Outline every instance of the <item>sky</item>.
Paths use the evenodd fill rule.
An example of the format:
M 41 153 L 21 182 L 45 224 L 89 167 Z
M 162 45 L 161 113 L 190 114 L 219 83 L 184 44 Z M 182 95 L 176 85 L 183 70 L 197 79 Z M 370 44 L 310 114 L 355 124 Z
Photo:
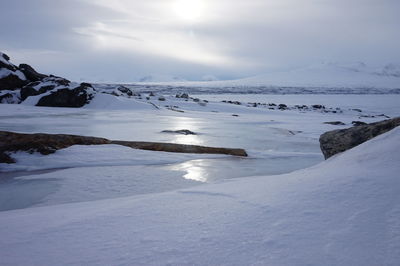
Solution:
M 0 51 L 7 53 L 15 64 L 28 63 L 41 72 L 55 74 L 76 81 L 131 82 L 152 75 L 160 79 L 176 77 L 188 80 L 217 79 L 233 79 L 256 75 L 272 71 L 286 70 L 326 62 L 363 62 L 370 65 L 381 66 L 390 63 L 400 64 L 399 0 L 145 0 L 3 0 L 1 4 L 3 12 L 0 18 Z

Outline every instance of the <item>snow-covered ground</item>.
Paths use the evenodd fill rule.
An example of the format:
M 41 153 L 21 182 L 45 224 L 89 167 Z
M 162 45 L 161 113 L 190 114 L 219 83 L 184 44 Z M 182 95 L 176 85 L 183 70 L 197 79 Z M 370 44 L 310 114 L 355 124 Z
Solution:
M 168 192 L 94 201 L 0 212 L 0 256 L 2 265 L 398 265 L 400 258 L 400 182 L 398 174 L 400 170 L 400 129 L 398 128 L 310 168 L 282 175 L 250 177 L 231 180 Z
M 328 62 L 284 71 L 273 71 L 255 76 L 234 80 L 190 81 L 185 81 L 171 80 L 170 78 L 160 79 L 164 82 L 156 82 L 158 79 L 147 79 L 140 82 L 123 85 L 137 90 L 148 91 L 170 92 L 189 91 L 192 93 L 252 93 L 283 94 L 391 94 L 400 94 L 400 66 L 395 64 L 389 64 L 383 67 L 374 67 L 368 66 L 362 62 L 345 64 Z M 100 88 L 109 87 L 105 84 L 96 84 Z
M 351 126 L 352 121 L 373 122 L 400 115 L 400 95 L 308 95 L 202 94 L 184 98 L 156 93 L 155 97 L 145 94 L 129 98 L 98 93 L 88 106 L 81 108 L 49 108 L 32 106 L 32 100 L 17 104 L 0 104 L 0 130 L 30 133 L 61 133 L 103 137 L 120 140 L 155 141 L 212 146 L 245 148 L 249 154 L 248 158 L 220 155 L 179 154 L 138 150 L 116 145 L 73 146 L 47 156 L 22 152 L 12 154 L 18 163 L 0 165 L 0 265 L 104 265 L 397 265 L 400 259 L 397 251 L 400 247 L 399 157 L 400 129 L 395 130 L 324 162 L 317 138 L 325 131 Z M 178 135 L 160 131 L 189 129 L 198 135 Z M 323 124 L 331 121 L 343 121 L 345 126 Z M 270 103 L 287 105 L 287 109 L 281 111 Z M 308 105 L 307 109 L 297 109 L 295 105 Z M 324 104 L 325 109 L 310 107 Z
M 352 121 L 372 122 L 385 119 L 381 114 L 392 117 L 399 115 L 400 95 L 239 95 L 235 94 L 219 95 L 195 95 L 193 100 L 164 95 L 165 101 L 158 100 L 162 95 L 151 96 L 149 101 L 143 92 L 141 97 L 126 98 L 105 94 L 97 94 L 90 104 L 82 109 L 33 107 L 28 101 L 18 105 L 0 105 L 0 130 L 5 130 L 26 133 L 61 133 L 103 137 L 120 140 L 168 142 L 221 147 L 244 148 L 251 155 L 247 158 L 230 156 L 175 154 L 135 150 L 120 146 L 74 146 L 47 156 L 36 154 L 18 153 L 13 155 L 17 160 L 16 164 L 0 164 L 0 210 L 6 210 L 112 198 L 167 191 L 235 178 L 259 175 L 273 175 L 286 173 L 314 165 L 324 160 L 317 140 L 323 132 L 339 128 L 350 127 Z M 324 104 L 327 110 L 335 110 L 336 114 L 318 109 L 300 110 L 272 110 L 262 105 L 255 107 L 247 102 L 287 104 L 289 108 L 298 105 Z M 186 129 L 193 131 L 198 135 L 184 135 L 164 133 L 160 131 Z M 330 121 L 342 121 L 347 125 L 339 126 L 323 124 Z M 223 103 L 222 100 L 240 101 L 241 105 Z

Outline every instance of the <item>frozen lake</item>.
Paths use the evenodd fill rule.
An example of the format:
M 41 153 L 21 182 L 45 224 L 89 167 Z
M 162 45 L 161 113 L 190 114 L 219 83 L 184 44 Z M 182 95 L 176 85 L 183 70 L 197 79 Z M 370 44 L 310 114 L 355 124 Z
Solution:
M 354 120 L 373 122 L 384 118 L 360 117 L 360 112 L 349 110 L 356 108 L 362 110 L 362 114 L 367 116 L 381 114 L 395 116 L 400 113 L 400 95 L 258 95 L 220 94 L 218 95 L 196 95 L 196 97 L 210 101 L 206 107 L 177 101 L 173 97 L 167 98 L 167 103 L 179 105 L 184 112 L 178 113 L 163 108 L 151 110 L 123 108 L 103 109 L 89 108 L 79 109 L 57 108 L 42 108 L 19 105 L 0 105 L 0 130 L 28 133 L 58 133 L 105 137 L 111 139 L 143 141 L 154 141 L 211 146 L 245 148 L 249 154 L 249 158 L 240 158 L 229 156 L 190 157 L 189 155 L 179 155 L 175 161 L 159 160 L 159 153 L 146 154 L 147 161 L 118 163 L 112 153 L 97 164 L 85 162 L 85 158 L 67 164 L 58 162 L 51 165 L 45 161 L 47 157 L 37 161 L 36 165 L 0 166 L 0 210 L 111 198 L 167 191 L 197 185 L 206 182 L 219 182 L 229 179 L 257 175 L 271 175 L 285 173 L 311 166 L 324 160 L 320 151 L 318 139 L 323 132 L 341 127 L 323 124 L 328 121 L 343 121 L 348 128 Z M 328 107 L 341 108 L 344 113 L 301 112 L 294 110 L 281 111 L 247 107 L 221 103 L 222 100 L 300 105 L 322 104 Z M 162 130 L 190 129 L 198 135 L 182 135 L 161 133 Z M 35 193 L 24 193 L 33 189 Z

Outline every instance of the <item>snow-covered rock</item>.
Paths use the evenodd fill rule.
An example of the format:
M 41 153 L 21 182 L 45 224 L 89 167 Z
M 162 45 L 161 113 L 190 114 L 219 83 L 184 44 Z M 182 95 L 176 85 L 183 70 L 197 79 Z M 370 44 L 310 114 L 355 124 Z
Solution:
M 26 77 L 23 72 L 21 72 L 19 68 L 9 62 L 10 58 L 9 56 L 5 54 L 0 52 L 0 91 L 5 90 L 14 90 L 20 88 L 29 82 L 29 81 Z
M 57 88 L 52 90 L 49 94 L 42 96 L 36 105 L 38 106 L 57 107 L 81 107 L 89 103 L 93 98 L 95 94 L 95 91 L 91 85 L 86 83 L 82 83 L 81 85 L 75 88 L 63 88 L 59 89 Z
M 340 129 L 327 132 L 321 135 L 319 140 L 321 149 L 326 159 L 338 153 L 343 152 L 379 135 L 391 130 L 396 127 L 400 126 L 400 117 L 390 119 L 378 122 L 367 124 L 363 122 L 357 121 L 353 121 L 354 127 L 346 129 Z M 357 126 L 356 122 L 361 124 Z

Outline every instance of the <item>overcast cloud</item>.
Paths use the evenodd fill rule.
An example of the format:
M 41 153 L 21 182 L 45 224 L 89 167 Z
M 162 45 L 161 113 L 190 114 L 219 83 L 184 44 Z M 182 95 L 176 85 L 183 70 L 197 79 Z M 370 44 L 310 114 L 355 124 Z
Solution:
M 214 75 L 221 79 L 244 77 L 278 69 L 288 69 L 327 61 L 342 62 L 362 61 L 371 65 L 380 65 L 400 62 L 400 36 L 398 28 L 400 24 L 400 1 L 396 0 L 210 0 L 191 0 L 196 7 L 193 11 L 181 0 L 32 0 L 4 0 L 1 5 L 3 11 L 0 17 L 0 50 L 9 54 L 15 63 L 27 62 L 43 72 L 56 74 L 75 80 L 108 81 L 134 81 L 146 75 L 155 74 L 173 75 L 192 80 L 199 79 L 207 75 Z

